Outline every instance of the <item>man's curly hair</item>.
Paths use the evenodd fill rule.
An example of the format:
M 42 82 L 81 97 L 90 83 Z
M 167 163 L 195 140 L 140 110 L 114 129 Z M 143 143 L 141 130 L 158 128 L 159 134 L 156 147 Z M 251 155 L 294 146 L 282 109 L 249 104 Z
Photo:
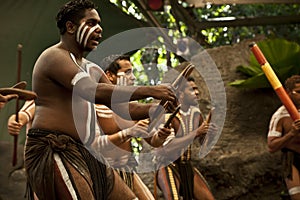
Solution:
M 97 9 L 96 5 L 91 1 L 87 0 L 72 0 L 74 1 L 70 1 L 62 6 L 59 11 L 56 17 L 57 26 L 59 29 L 61 35 L 65 33 L 66 31 L 66 22 L 69 21 L 73 22 L 73 23 L 78 25 L 80 20 L 85 17 L 85 10 L 88 9 Z
M 295 88 L 295 84 L 300 83 L 300 75 L 294 75 L 290 77 L 285 81 L 285 87 L 288 92 L 290 92 Z

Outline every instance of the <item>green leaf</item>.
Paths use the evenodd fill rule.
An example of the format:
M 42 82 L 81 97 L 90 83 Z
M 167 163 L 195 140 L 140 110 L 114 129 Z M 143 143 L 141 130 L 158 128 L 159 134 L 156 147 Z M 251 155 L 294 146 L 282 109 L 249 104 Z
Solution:
M 290 77 L 292 75 L 300 73 L 300 46 L 296 43 L 292 42 L 282 39 L 269 39 L 257 43 L 257 44 L 271 66 L 277 75 L 281 82 L 284 82 L 286 78 Z M 236 80 L 228 84 L 239 88 L 267 88 L 271 87 L 261 68 L 254 55 L 252 53 L 249 58 L 250 64 L 249 66 L 238 66 L 236 70 L 250 77 L 244 80 Z
M 270 88 L 271 86 L 271 85 L 263 72 L 261 73 L 245 80 L 237 80 L 233 82 L 229 83 L 229 85 L 240 88 L 256 89 L 259 88 Z M 289 67 L 284 67 L 280 69 L 277 71 L 274 70 L 275 73 L 278 78 L 281 82 L 283 84 L 286 79 L 287 78 L 291 75 L 289 74 L 295 74 L 295 71 L 293 70 L 297 69 L 293 66 L 287 66 Z
M 252 77 L 245 80 L 237 80 L 233 82 L 229 83 L 229 85 L 234 86 L 239 88 L 243 88 L 254 89 L 258 88 L 257 86 L 259 85 L 259 88 L 267 88 L 271 86 L 270 85 L 264 73 L 262 73 Z
M 240 65 L 240 66 L 237 67 L 237 71 L 249 76 L 254 76 L 262 72 L 262 71 L 261 67 L 245 66 Z

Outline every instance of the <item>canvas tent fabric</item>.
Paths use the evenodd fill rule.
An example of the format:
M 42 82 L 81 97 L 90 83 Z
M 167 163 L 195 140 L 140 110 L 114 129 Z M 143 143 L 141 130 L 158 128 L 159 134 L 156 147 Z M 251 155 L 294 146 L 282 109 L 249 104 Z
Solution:
M 18 44 L 22 44 L 22 59 L 21 80 L 27 81 L 28 85 L 26 89 L 31 89 L 31 83 L 32 71 L 35 61 L 43 50 L 59 41 L 59 32 L 56 26 L 55 17 L 61 5 L 67 2 L 66 0 L 38 0 L 28 0 L 24 1 L 20 0 L 2 0 L 0 7 L 0 18 L 2 27 L 0 33 L 0 56 L 1 60 L 0 87 L 10 87 L 16 83 L 17 75 L 17 48 Z M 142 22 L 137 20 L 131 16 L 127 15 L 107 0 L 94 0 L 98 8 L 102 20 L 101 25 L 103 29 L 103 40 L 118 33 L 131 29 L 140 27 L 146 25 Z M 1 110 L 0 115 L 1 119 L 0 124 L 1 133 L 0 134 L 0 140 L 12 140 L 12 137 L 7 134 L 7 120 L 9 116 L 15 112 L 15 100 L 9 102 L 5 108 Z M 20 103 L 22 106 L 23 102 Z

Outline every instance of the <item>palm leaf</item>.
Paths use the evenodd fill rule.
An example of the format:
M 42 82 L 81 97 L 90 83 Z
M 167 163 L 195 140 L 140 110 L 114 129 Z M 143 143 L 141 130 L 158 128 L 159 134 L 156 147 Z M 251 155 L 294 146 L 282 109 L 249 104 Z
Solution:
M 229 85 L 234 86 L 240 88 L 256 89 L 259 88 L 270 88 L 271 86 L 268 80 L 263 72 L 260 73 L 252 77 L 245 80 L 237 80 L 233 82 L 229 83 Z M 283 83 L 290 75 L 291 74 L 296 74 L 295 68 L 296 69 L 298 69 L 294 66 L 287 66 L 289 67 L 284 67 L 277 70 L 274 70 L 279 80 Z
M 294 74 L 299 74 L 300 70 L 300 46 L 296 43 L 292 42 L 282 39 L 268 39 L 270 40 L 265 40 L 257 43 L 266 58 L 277 75 L 280 80 L 283 81 L 290 76 Z M 238 66 L 236 70 L 250 77 L 244 80 L 236 80 L 230 83 L 229 85 L 241 88 L 266 88 L 271 87 L 261 68 L 254 55 L 252 53 L 249 60 L 251 65 L 247 66 Z
M 256 67 L 250 66 L 243 66 L 241 65 L 236 67 L 238 68 L 236 69 L 237 71 L 242 73 L 246 75 L 252 77 L 250 76 L 254 76 L 262 72 L 262 70 L 260 66 Z

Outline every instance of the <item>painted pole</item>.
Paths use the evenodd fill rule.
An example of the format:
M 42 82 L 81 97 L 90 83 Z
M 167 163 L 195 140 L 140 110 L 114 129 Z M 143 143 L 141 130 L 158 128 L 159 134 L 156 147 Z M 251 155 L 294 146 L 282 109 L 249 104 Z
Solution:
M 298 111 L 296 107 L 292 101 L 284 88 L 275 73 L 265 57 L 260 49 L 256 43 L 252 43 L 248 46 L 250 46 L 251 50 L 256 58 L 271 85 L 274 90 L 281 101 L 282 103 L 285 107 L 293 120 L 300 119 L 300 116 Z

